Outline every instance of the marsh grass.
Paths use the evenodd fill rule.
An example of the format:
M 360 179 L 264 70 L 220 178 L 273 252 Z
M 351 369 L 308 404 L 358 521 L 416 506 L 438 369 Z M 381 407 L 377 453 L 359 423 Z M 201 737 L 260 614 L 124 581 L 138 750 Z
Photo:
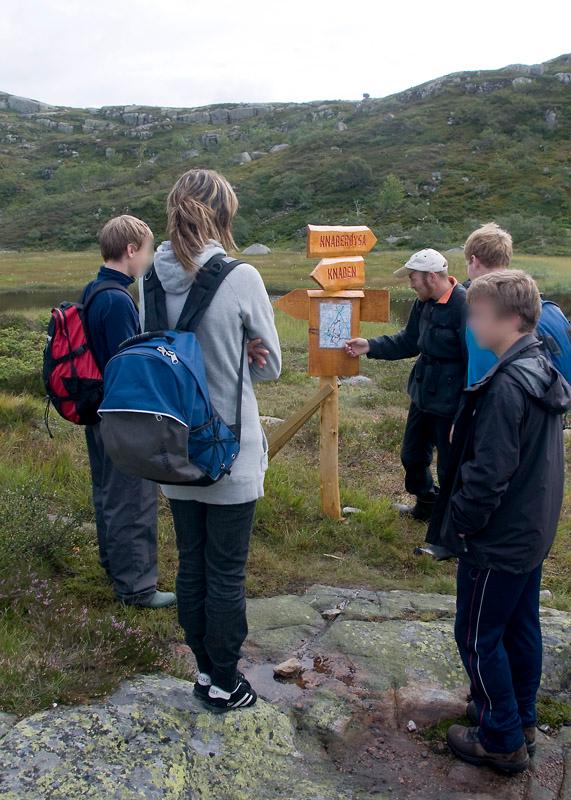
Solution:
M 35 305 L 33 300 L 34 292 L 47 289 L 62 290 L 62 299 L 74 299 L 86 282 L 91 279 L 101 263 L 101 256 L 96 249 L 75 252 L 61 251 L 44 251 L 0 252 L 0 293 L 17 291 L 29 295 L 31 308 Z M 267 256 L 248 256 L 248 261 L 255 265 L 261 273 L 270 294 L 290 291 L 295 288 L 318 288 L 309 276 L 318 259 L 307 259 L 302 251 L 275 250 Z M 395 298 L 411 297 L 406 282 L 395 278 L 392 272 L 405 263 L 411 251 L 407 250 L 388 250 L 377 248 L 366 256 L 366 285 L 372 288 L 390 287 Z M 571 269 L 571 256 L 539 256 L 516 254 L 512 266 L 528 271 L 535 277 L 545 292 L 569 291 L 569 276 Z M 446 254 L 452 272 L 462 281 L 466 279 L 466 267 L 462 252 L 451 252 Z M 425 246 L 431 246 L 428 240 Z

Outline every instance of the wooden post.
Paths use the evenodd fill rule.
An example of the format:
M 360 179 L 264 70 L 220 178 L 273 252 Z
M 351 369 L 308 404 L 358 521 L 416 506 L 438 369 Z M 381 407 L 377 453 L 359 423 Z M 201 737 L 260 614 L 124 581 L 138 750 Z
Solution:
M 338 455 L 339 413 L 339 400 L 338 380 L 337 376 L 320 377 L 320 388 L 330 386 L 334 390 L 322 401 L 320 416 L 320 486 L 322 511 L 329 517 L 337 520 L 341 519 L 341 510 L 339 484 Z

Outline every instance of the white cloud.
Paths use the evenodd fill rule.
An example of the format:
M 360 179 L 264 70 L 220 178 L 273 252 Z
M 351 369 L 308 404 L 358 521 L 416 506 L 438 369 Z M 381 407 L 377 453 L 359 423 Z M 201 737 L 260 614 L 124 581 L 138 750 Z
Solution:
M 431 3 L 421 0 L 389 4 L 380 0 L 290 0 L 281 4 L 267 0 L 199 0 L 98 0 L 95 4 L 74 0 L 5 0 L 0 31 L 0 89 L 57 104 L 95 106 L 122 103 L 185 106 L 232 101 L 277 101 L 344 98 L 357 99 L 365 92 L 380 97 L 447 73 L 467 69 L 488 69 L 516 62 L 534 63 L 552 58 L 570 49 L 571 5 L 567 0 L 548 0 L 539 6 L 484 0 L 472 5 L 443 0 Z

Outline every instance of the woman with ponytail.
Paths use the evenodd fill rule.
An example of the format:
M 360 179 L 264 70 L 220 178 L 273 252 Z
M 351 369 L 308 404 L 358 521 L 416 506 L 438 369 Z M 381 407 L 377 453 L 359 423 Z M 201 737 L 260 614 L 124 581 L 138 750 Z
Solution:
M 253 266 L 242 262 L 233 268 L 220 285 L 195 332 L 203 351 L 208 387 L 213 406 L 227 423 L 234 423 L 242 352 L 247 340 L 249 369 L 244 369 L 240 452 L 230 474 L 209 486 L 162 486 L 173 513 L 179 559 L 177 582 L 178 619 L 197 661 L 198 675 L 193 692 L 216 713 L 254 705 L 257 694 L 237 668 L 241 646 L 247 634 L 245 591 L 245 570 L 257 498 L 263 496 L 263 480 L 268 461 L 266 440 L 261 426 L 253 384 L 260 380 L 277 380 L 281 367 L 280 345 L 274 322 L 273 310 L 260 274 Z M 169 241 L 163 242 L 155 252 L 154 269 L 163 288 L 169 327 L 175 327 L 197 273 L 214 256 L 226 257 L 227 251 L 235 248 L 231 227 L 239 204 L 229 181 L 214 171 L 194 168 L 181 176 L 169 194 L 167 204 Z M 144 291 L 141 283 L 141 327 L 145 330 Z

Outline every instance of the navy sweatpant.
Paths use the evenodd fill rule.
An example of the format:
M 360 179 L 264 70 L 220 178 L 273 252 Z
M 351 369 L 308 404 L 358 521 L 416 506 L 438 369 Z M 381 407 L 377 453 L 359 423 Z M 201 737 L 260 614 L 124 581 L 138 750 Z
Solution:
M 460 559 L 457 575 L 457 608 L 455 628 L 456 643 L 471 683 L 471 693 L 479 711 L 481 744 L 490 752 L 514 752 L 524 743 L 523 728 L 536 725 L 536 695 L 540 683 L 542 667 L 542 642 L 539 615 L 539 599 L 542 565 L 525 575 L 474 568 Z

